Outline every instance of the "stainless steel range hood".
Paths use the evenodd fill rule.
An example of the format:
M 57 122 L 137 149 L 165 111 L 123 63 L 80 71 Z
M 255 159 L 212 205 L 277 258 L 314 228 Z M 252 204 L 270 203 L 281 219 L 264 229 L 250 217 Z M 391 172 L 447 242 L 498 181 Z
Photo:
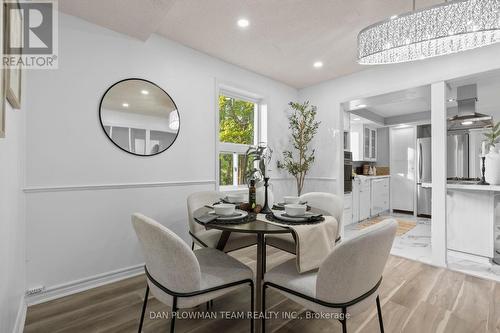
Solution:
M 457 94 L 458 114 L 448 119 L 448 130 L 460 130 L 467 129 L 486 128 L 492 126 L 492 117 L 488 115 L 476 113 L 477 91 L 477 87 L 476 83 L 471 85 L 462 86 L 457 88 Z

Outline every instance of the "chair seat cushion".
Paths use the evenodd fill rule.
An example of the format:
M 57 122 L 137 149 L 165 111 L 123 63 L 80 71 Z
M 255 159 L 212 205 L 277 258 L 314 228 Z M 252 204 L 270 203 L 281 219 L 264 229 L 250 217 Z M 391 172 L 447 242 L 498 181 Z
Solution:
M 297 270 L 296 265 L 296 259 L 291 259 L 273 268 L 265 274 L 264 280 L 286 288 L 310 297 L 316 298 L 316 292 L 317 270 L 300 274 Z M 315 312 L 334 313 L 340 313 L 343 311 L 339 308 L 330 308 L 308 300 L 296 295 L 283 291 L 279 289 L 275 289 L 290 299 Z M 347 312 L 351 315 L 355 315 L 360 313 L 375 305 L 376 292 L 364 300 L 347 308 Z
M 298 292 L 311 297 L 316 297 L 316 288 L 317 270 L 311 271 L 301 274 L 297 271 L 296 262 L 295 258 L 287 261 L 273 268 L 266 273 L 264 278 L 266 282 L 270 282 L 278 285 Z
M 201 289 L 206 289 L 246 279 L 252 279 L 253 273 L 249 267 L 236 259 L 218 250 L 210 248 L 204 248 L 193 251 L 200 265 L 201 273 Z
M 232 257 L 218 250 L 210 248 L 204 248 L 193 251 L 199 263 L 201 272 L 201 285 L 200 290 L 203 290 L 247 279 L 253 279 L 253 273 L 250 268 Z M 243 284 L 241 285 L 223 289 L 191 297 L 179 297 L 177 303 L 178 308 L 190 308 L 206 302 L 212 299 L 216 298 L 243 286 L 249 290 L 249 284 Z M 161 301 L 166 304 L 171 305 L 173 301 L 172 297 L 155 286 L 152 282 L 148 281 L 152 294 Z
M 257 243 L 257 235 L 253 234 L 238 233 L 232 232 L 229 237 L 224 249 L 224 252 L 228 252 L 236 250 L 242 248 L 254 245 Z M 208 246 L 210 248 L 216 248 L 223 231 L 219 230 L 212 229 L 201 231 L 196 233 L 195 236 Z M 199 246 L 205 246 L 194 239 L 193 239 Z
M 266 235 L 266 244 L 277 248 L 290 253 L 295 254 L 296 254 L 296 244 L 294 239 L 291 233 L 287 233 L 285 234 L 272 234 Z

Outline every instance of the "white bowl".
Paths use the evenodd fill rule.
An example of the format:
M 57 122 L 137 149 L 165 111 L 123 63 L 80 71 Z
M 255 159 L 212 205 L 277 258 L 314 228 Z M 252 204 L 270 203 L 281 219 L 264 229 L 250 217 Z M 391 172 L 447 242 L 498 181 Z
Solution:
M 299 202 L 299 197 L 297 196 L 284 196 L 284 203 L 287 204 L 298 204 Z
M 244 201 L 244 197 L 243 194 L 228 194 L 226 198 L 228 202 L 233 203 L 240 203 Z
M 306 205 L 296 204 L 286 204 L 285 207 L 285 211 L 287 215 L 292 216 L 301 216 L 305 215 L 307 208 L 307 206 Z
M 216 215 L 227 216 L 234 214 L 235 210 L 235 205 L 233 204 L 228 204 L 222 203 L 213 206 Z

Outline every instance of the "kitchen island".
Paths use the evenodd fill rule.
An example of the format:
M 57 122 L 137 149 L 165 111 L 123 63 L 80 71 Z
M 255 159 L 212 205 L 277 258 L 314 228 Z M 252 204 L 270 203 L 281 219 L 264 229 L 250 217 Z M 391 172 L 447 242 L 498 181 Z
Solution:
M 447 190 L 446 213 L 447 219 L 447 248 L 450 255 L 468 259 L 483 263 L 489 263 L 491 259 L 495 257 L 495 236 L 495 230 L 500 224 L 500 210 L 497 212 L 497 207 L 500 200 L 500 186 L 496 185 L 454 184 L 447 184 Z M 424 183 L 422 187 L 432 187 L 431 183 Z

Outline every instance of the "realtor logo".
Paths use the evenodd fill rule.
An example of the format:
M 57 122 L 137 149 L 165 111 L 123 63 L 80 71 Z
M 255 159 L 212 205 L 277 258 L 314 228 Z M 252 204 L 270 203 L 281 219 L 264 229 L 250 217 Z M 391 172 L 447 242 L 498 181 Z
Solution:
M 35 1 L 19 0 L 17 1 L 6 1 L 4 8 L 4 15 L 6 23 L 4 26 L 5 45 L 2 64 L 4 68 L 14 68 L 20 66 L 27 68 L 57 69 L 57 26 L 57 2 L 48 0 L 44 1 Z

